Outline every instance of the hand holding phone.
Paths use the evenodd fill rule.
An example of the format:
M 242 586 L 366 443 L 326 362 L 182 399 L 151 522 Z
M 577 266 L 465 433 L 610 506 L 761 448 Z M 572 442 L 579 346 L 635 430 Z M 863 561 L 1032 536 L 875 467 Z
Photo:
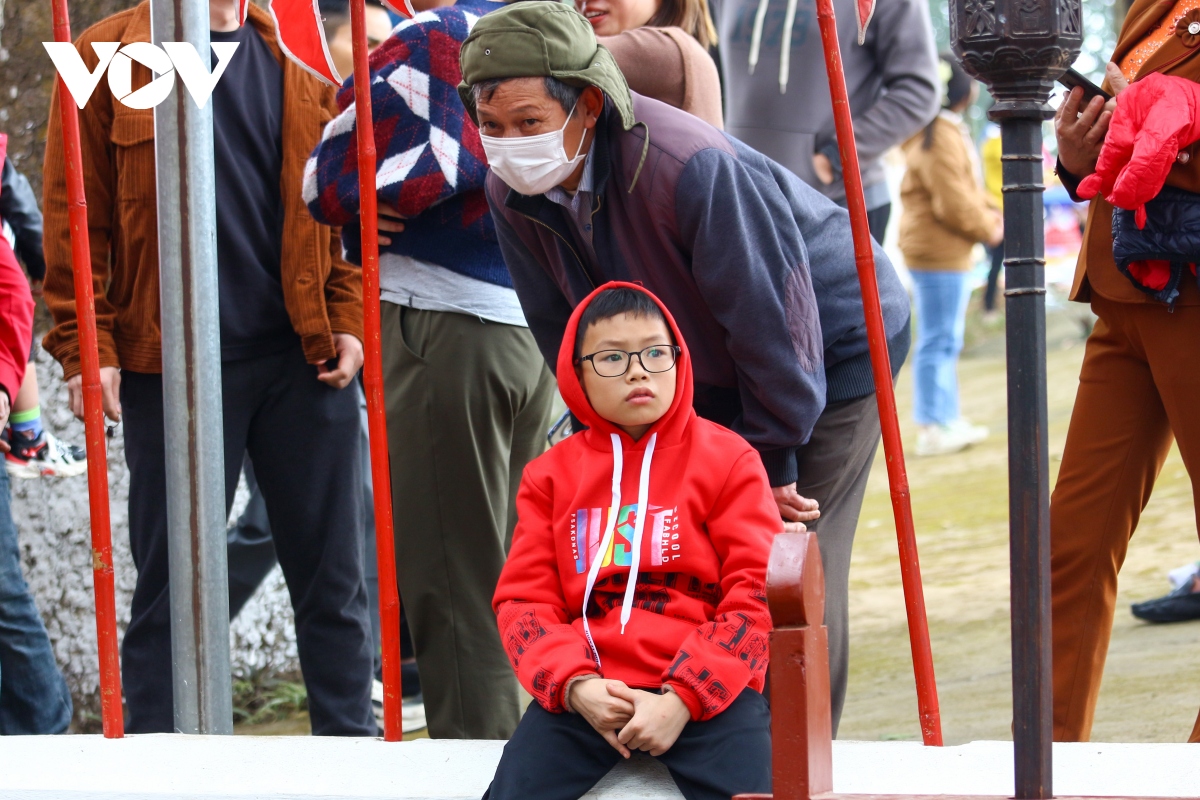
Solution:
M 1072 68 L 1063 73 L 1058 79 L 1059 83 L 1065 86 L 1070 90 L 1078 87 L 1083 90 L 1083 95 L 1081 106 L 1086 106 L 1093 97 L 1099 96 L 1106 102 L 1113 97 L 1080 73 Z

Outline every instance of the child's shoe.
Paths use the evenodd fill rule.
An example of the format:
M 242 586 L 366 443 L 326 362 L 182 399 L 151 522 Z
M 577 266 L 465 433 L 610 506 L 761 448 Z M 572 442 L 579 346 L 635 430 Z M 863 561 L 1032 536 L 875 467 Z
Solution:
M 13 478 L 70 477 L 85 473 L 87 469 L 86 454 L 83 448 L 60 442 L 47 430 L 43 430 L 35 439 L 28 439 L 18 433 L 10 432 L 7 438 L 11 450 L 5 457 L 7 473 Z

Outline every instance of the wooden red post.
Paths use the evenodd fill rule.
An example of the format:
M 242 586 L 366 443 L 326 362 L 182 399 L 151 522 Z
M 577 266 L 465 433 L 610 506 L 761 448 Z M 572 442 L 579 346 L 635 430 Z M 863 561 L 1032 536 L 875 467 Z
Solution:
M 813 796 L 832 791 L 832 729 L 827 627 L 823 624 L 825 593 L 822 563 L 815 532 L 779 535 L 774 540 L 767 573 L 767 593 L 774 629 L 770 638 L 770 671 L 772 734 L 773 795 L 740 795 L 738 800 L 762 800 L 773 797 L 782 800 L 810 800 Z
M 841 159 L 854 248 L 863 304 L 885 456 L 897 533 L 903 590 L 905 599 L 922 737 L 927 746 L 943 745 L 940 714 L 907 475 L 897 413 L 886 334 L 878 288 L 875 264 L 847 89 L 840 54 L 833 0 L 817 0 L 817 12 L 833 106 L 836 135 Z
M 77 107 L 64 81 L 58 78 L 58 96 L 62 130 L 76 309 L 82 379 L 93 563 L 102 724 L 104 737 L 121 738 L 124 732 L 115 606 L 115 584 L 112 555 L 105 430 L 103 415 L 91 255 Z M 54 39 L 59 42 L 71 42 L 67 0 L 52 0 Z
M 402 696 L 399 634 L 400 610 L 395 552 L 390 470 L 386 428 L 382 370 L 376 179 L 376 151 L 373 125 L 364 0 L 350 0 L 351 14 L 360 206 L 364 323 L 364 361 L 363 382 L 366 396 L 375 517 L 384 695 L 384 737 L 386 741 L 400 741 L 402 737 Z

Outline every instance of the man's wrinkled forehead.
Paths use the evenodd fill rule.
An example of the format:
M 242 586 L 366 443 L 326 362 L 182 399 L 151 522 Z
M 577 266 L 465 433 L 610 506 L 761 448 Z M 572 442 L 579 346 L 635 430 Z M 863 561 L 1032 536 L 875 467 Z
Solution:
M 477 99 L 478 110 L 484 114 L 520 114 L 525 112 L 541 114 L 551 105 L 556 105 L 547 90 L 545 78 L 531 77 L 505 79 L 491 87 L 485 84 Z

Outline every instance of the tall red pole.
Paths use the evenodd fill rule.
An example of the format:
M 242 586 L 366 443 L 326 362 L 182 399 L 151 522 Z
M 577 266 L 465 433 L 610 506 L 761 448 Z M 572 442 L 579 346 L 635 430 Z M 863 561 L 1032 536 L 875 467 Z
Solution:
M 360 207 L 365 349 L 364 386 L 367 402 L 370 449 L 374 501 L 378 571 L 384 695 L 384 728 L 386 741 L 400 741 L 402 737 L 402 702 L 399 636 L 400 624 L 400 605 L 397 581 L 387 437 L 382 374 L 376 181 L 376 155 L 372 113 L 364 0 L 350 0 L 352 30 Z
M 915 676 L 922 738 L 926 746 L 941 746 L 943 742 L 939 707 L 908 482 L 900 433 L 883 315 L 879 296 L 872 243 L 846 84 L 840 54 L 833 0 L 817 0 L 817 11 L 829 82 L 863 304 L 892 502 L 896 524 L 901 572 Z
M 63 136 L 77 324 L 81 362 L 93 563 L 103 733 L 106 738 L 122 738 L 124 733 L 115 605 L 115 585 L 112 555 L 106 448 L 88 223 L 77 107 L 64 82 L 58 78 L 58 96 Z M 71 42 L 67 0 L 52 0 L 54 39 L 59 42 Z

